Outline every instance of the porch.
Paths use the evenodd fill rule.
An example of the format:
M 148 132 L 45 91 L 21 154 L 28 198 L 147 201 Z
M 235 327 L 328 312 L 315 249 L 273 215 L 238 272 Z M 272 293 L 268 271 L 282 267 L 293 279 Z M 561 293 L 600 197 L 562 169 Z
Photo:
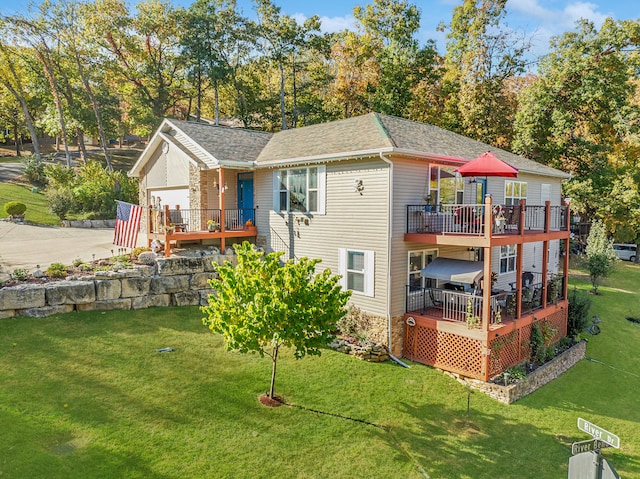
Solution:
M 511 291 L 494 291 L 489 298 L 489 322 L 482 324 L 484 295 L 454 290 L 450 288 L 421 288 L 413 291 L 407 286 L 404 340 L 404 357 L 468 377 L 486 381 L 508 368 L 527 361 L 530 355 L 529 339 L 533 325 L 538 324 L 547 339 L 547 346 L 551 346 L 566 335 L 568 303 L 566 299 L 565 278 L 561 275 L 553 275 L 543 284 L 541 275 L 536 274 L 531 281 L 524 282 L 519 289 L 514 286 Z M 527 281 L 531 273 L 526 273 Z
M 154 240 L 159 241 L 164 245 L 164 252 L 166 257 L 170 256 L 172 243 L 179 247 L 181 242 L 198 241 L 213 239 L 220 239 L 221 252 L 224 252 L 226 241 L 231 238 L 257 237 L 257 229 L 255 225 L 255 208 L 246 208 L 222 209 L 171 209 L 167 206 L 157 211 L 150 205 L 148 217 L 148 243 L 150 247 Z

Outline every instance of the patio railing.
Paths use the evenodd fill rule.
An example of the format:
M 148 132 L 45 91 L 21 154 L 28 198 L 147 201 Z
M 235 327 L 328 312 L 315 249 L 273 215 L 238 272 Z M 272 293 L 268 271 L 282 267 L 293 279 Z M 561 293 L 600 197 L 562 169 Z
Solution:
M 485 231 L 485 204 L 456 204 L 422 205 L 407 205 L 406 222 L 406 233 L 413 233 L 458 234 L 471 235 L 483 235 Z M 547 206 L 525 205 L 524 210 L 524 229 L 542 231 L 567 231 L 567 224 L 568 206 L 549 206 L 549 220 L 547 225 Z M 492 222 L 491 229 L 493 234 L 520 234 L 521 210 L 521 205 L 492 205 Z
M 165 231 L 167 226 L 173 227 L 176 232 L 194 232 L 207 231 L 209 220 L 219 225 L 221 224 L 222 213 L 220 209 L 169 209 L 167 218 L 164 210 L 150 210 L 150 231 L 153 233 L 161 233 Z M 225 229 L 229 231 L 234 231 L 243 230 L 249 220 L 255 226 L 255 209 L 225 209 L 224 214 L 224 219 Z

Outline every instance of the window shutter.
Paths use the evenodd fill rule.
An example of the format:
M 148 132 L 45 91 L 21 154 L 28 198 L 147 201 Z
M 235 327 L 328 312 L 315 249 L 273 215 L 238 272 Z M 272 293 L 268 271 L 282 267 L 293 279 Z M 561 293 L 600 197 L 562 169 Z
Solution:
M 322 215 L 326 215 L 326 165 L 319 165 L 318 168 L 318 214 Z
M 347 250 L 344 248 L 338 248 L 338 274 L 342 276 L 339 281 L 339 283 L 344 290 L 348 289 L 347 288 L 346 269 L 347 261 Z
M 278 212 L 281 210 L 280 205 L 280 170 L 274 170 L 273 181 L 273 211 Z
M 374 287 L 375 279 L 374 268 L 375 270 L 374 261 L 374 251 L 365 251 L 365 267 L 364 290 L 364 294 L 367 296 L 374 297 Z

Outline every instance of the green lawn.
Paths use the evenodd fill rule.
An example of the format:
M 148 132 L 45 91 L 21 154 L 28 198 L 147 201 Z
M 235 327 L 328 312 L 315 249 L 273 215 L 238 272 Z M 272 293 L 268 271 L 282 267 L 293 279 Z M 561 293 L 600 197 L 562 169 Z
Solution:
M 4 209 L 4 204 L 10 201 L 19 201 L 27 205 L 27 209 L 25 213 L 25 221 L 32 223 L 44 225 L 56 225 L 61 224 L 59 220 L 48 208 L 46 197 L 41 190 L 36 191 L 30 186 L 26 186 L 13 183 L 0 182 L 0 218 L 6 218 L 8 215 Z
M 75 313 L 42 319 L 1 320 L 0 329 L 0 478 L 331 478 L 566 478 L 571 443 L 589 438 L 575 426 L 579 416 L 621 436 L 621 450 L 606 449 L 604 455 L 624 478 L 640 478 L 640 411 L 636 392 L 640 378 L 640 326 L 624 319 L 630 312 L 640 316 L 640 267 L 626 263 L 601 288 L 602 295 L 594 299 L 593 311 L 602 317 L 602 334 L 589 338 L 587 355 L 606 364 L 584 360 L 562 377 L 509 407 L 476 392 L 472 393 L 470 414 L 467 418 L 467 389 L 434 369 L 414 363 L 409 370 L 390 363 L 370 364 L 327 350 L 318 358 L 295 359 L 285 352 L 279 364 L 276 392 L 295 405 L 372 422 L 386 429 L 293 407 L 265 408 L 256 398 L 269 387 L 270 360 L 225 351 L 220 337 L 210 333 L 201 323 L 198 308 L 173 308 L 138 311 Z M 573 281 L 581 289 L 588 289 L 588 284 L 579 278 Z M 162 347 L 175 347 L 174 353 L 156 353 Z

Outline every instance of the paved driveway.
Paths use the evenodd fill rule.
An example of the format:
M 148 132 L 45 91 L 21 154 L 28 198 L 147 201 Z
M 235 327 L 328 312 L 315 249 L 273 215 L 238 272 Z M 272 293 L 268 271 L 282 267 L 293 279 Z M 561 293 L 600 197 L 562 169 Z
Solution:
M 0 163 L 0 182 L 4 182 L 11 181 L 15 179 L 21 175 L 23 170 L 23 165 L 20 163 Z
M 43 270 L 54 262 L 60 262 L 64 264 L 71 264 L 75 259 L 79 258 L 84 261 L 112 257 L 112 249 L 117 255 L 118 247 L 112 244 L 113 236 L 113 229 L 99 229 L 63 228 L 10 223 L 6 221 L 0 221 L 0 280 L 6 280 L 11 272 L 17 268 L 24 268 L 32 272 L 38 264 Z

